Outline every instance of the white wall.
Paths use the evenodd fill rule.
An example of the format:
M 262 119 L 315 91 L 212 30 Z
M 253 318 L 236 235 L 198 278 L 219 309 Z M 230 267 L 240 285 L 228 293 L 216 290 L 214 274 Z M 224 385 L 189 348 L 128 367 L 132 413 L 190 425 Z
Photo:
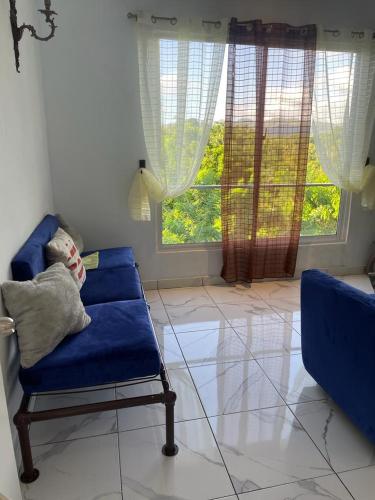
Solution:
M 351 1 L 333 0 L 260 0 L 244 1 L 154 0 L 55 0 L 54 5 L 59 14 L 59 30 L 54 40 L 42 48 L 50 154 L 56 207 L 81 230 L 89 247 L 94 247 L 129 244 L 133 246 L 145 280 L 186 276 L 219 275 L 221 265 L 221 251 L 157 252 L 156 223 L 134 223 L 129 219 L 126 201 L 129 187 L 139 159 L 146 157 L 140 114 L 134 22 L 126 19 L 126 12 L 141 8 L 159 15 L 176 16 L 183 14 L 201 15 L 212 20 L 222 16 L 288 22 L 292 24 L 322 23 L 330 27 L 350 26 L 354 28 L 375 27 L 375 11 L 372 0 Z M 301 247 L 298 262 L 298 269 L 313 266 L 334 269 L 338 272 L 351 272 L 362 268 L 366 260 L 370 243 L 375 237 L 375 215 L 362 211 L 358 199 L 354 198 L 348 244 Z
M 0 282 L 10 278 L 10 261 L 25 240 L 46 213 L 53 209 L 51 184 L 46 136 L 46 129 L 41 77 L 39 43 L 26 36 L 21 43 L 21 75 L 16 74 L 14 63 L 13 41 L 10 29 L 8 0 L 0 0 L 0 242 Z M 0 339 L 0 361 L 1 367 L 0 382 L 0 492 L 14 500 L 20 498 L 17 474 L 11 442 L 7 408 L 5 402 L 5 394 L 9 405 L 9 416 L 13 415 L 21 395 L 17 380 L 18 360 L 16 354 L 15 339 Z M 20 22 L 34 22 L 34 6 L 30 0 L 18 0 L 17 4 Z M 4 313 L 0 302 L 0 316 Z

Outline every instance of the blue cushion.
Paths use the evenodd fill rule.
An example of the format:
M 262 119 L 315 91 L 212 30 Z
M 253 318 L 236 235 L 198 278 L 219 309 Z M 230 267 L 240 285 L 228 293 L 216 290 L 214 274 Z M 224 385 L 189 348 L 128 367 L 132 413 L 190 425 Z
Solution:
M 135 267 L 135 260 L 132 248 L 130 247 L 119 247 L 117 248 L 111 248 L 107 249 L 95 250 L 87 252 L 84 252 L 81 254 L 83 257 L 91 254 L 95 252 L 99 252 L 99 265 L 98 269 L 105 269 L 117 267 L 129 267 L 127 266 Z
M 13 279 L 19 281 L 24 281 L 33 279 L 38 273 L 42 272 L 46 269 L 47 265 L 45 253 L 45 246 L 52 238 L 59 227 L 57 218 L 52 215 L 47 215 L 37 227 L 13 259 L 11 265 L 12 269 Z
M 367 294 L 317 270 L 303 272 L 301 284 L 301 317 L 302 351 L 304 364 L 307 370 L 319 384 L 371 440 L 375 443 L 375 400 L 374 396 L 375 378 L 375 299 L 373 294 Z
M 21 369 L 19 375 L 21 383 L 26 394 L 38 392 L 57 390 L 66 390 L 125 381 L 135 378 L 152 376 L 160 374 L 160 358 L 156 340 L 149 319 L 148 309 L 145 300 L 136 300 L 103 304 L 87 307 L 87 312 L 92 318 L 91 324 L 80 333 L 66 337 L 63 341 L 55 350 L 32 367 L 27 369 Z
M 125 268 L 101 269 L 94 270 L 87 272 L 86 280 L 81 290 L 81 299 L 85 306 L 89 305 L 124 300 L 139 299 L 143 297 L 140 279 L 138 271 L 135 267 L 123 267 Z

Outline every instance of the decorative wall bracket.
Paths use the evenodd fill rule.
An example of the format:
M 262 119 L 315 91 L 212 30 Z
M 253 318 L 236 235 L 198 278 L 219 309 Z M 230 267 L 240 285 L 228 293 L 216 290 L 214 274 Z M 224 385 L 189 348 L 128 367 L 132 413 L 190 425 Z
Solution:
M 24 31 L 29 30 L 31 37 L 41 41 L 47 41 L 54 37 L 57 26 L 55 24 L 53 17 L 58 14 L 51 9 L 51 0 L 44 0 L 45 8 L 38 11 L 45 16 L 45 22 L 49 25 L 51 30 L 48 36 L 43 37 L 38 35 L 34 26 L 24 23 L 20 26 L 18 26 L 16 0 L 9 0 L 10 4 L 10 20 L 14 43 L 15 63 L 17 72 L 20 72 L 20 63 L 19 42 L 21 41 Z

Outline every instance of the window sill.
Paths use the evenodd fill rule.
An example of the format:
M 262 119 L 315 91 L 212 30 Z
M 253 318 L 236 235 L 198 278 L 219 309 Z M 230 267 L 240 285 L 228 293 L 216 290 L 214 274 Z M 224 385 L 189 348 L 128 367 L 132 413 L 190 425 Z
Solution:
M 333 235 L 307 236 L 301 236 L 299 246 L 337 245 L 342 245 L 347 243 L 352 195 L 342 190 L 339 215 L 339 218 L 337 224 L 337 233 Z M 160 205 L 157 209 L 157 215 L 156 219 L 158 223 L 155 228 L 157 233 L 157 253 L 212 252 L 221 251 L 221 242 L 189 244 L 177 244 L 167 245 L 162 243 L 161 238 L 161 227 L 162 223 Z
M 158 250 L 158 253 L 174 253 L 202 251 L 221 251 L 222 246 L 220 241 L 213 243 L 208 243 L 186 244 L 170 244 L 172 245 L 161 244 Z M 300 241 L 299 246 L 310 246 L 323 245 L 342 244 L 346 244 L 346 239 L 342 239 L 337 236 L 339 235 L 330 235 L 328 236 L 305 236 L 301 237 Z

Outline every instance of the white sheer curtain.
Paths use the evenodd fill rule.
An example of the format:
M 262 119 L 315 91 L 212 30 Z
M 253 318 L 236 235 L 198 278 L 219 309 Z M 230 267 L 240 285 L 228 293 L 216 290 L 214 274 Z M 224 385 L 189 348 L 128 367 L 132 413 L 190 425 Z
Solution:
M 129 209 L 133 220 L 151 220 L 150 198 L 158 202 L 168 197 L 175 197 L 185 192 L 193 183 L 200 166 L 212 124 L 220 82 L 227 35 L 227 19 L 214 24 L 202 22 L 202 19 L 192 20 L 178 18 L 176 23 L 146 15 L 138 18 L 136 27 L 138 50 L 140 90 L 143 127 L 148 158 L 147 168 L 137 172 L 129 194 Z
M 368 156 L 375 115 L 375 42 L 372 31 L 353 32 L 347 30 L 327 31 L 319 26 L 317 49 L 312 120 L 312 130 L 318 156 L 323 168 L 332 182 L 341 188 L 350 192 L 362 192 L 362 205 L 371 208 L 375 208 L 375 167 L 371 165 L 364 167 Z

